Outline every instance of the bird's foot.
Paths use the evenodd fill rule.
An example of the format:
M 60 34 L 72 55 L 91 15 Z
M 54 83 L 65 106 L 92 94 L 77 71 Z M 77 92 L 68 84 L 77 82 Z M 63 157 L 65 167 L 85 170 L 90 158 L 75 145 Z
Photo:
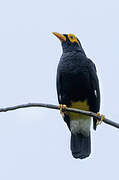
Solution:
M 97 120 L 96 126 L 100 125 L 103 121 L 105 117 L 102 113 L 102 115 L 100 115 L 99 111 L 97 114 L 97 117 L 101 116 L 101 119 L 99 120 Z
M 66 113 L 62 112 L 67 108 L 67 106 L 62 104 L 59 104 L 60 113 L 64 119 L 64 114 Z

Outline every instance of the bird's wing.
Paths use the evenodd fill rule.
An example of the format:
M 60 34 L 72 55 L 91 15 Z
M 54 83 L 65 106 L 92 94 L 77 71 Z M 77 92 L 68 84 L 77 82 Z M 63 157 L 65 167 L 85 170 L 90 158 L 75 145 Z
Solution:
M 62 101 L 62 95 L 61 97 L 62 93 L 62 85 L 61 74 L 59 70 L 59 67 L 57 70 L 57 74 L 56 83 L 57 93 L 59 104 L 60 104 L 64 103 Z
M 61 74 L 59 68 L 57 70 L 57 74 L 56 83 L 57 93 L 59 104 L 63 104 L 68 105 L 69 103 L 68 98 L 67 100 L 65 93 L 64 95 L 62 90 L 63 84 L 63 79 Z M 70 129 L 70 120 L 68 115 L 64 114 L 64 120 L 66 123 L 69 129 Z
M 99 81 L 97 75 L 97 73 L 95 65 L 90 59 L 89 61 L 89 68 L 88 66 L 89 72 L 91 85 L 92 91 L 91 89 L 92 95 L 92 99 L 93 97 L 92 102 L 93 102 L 91 107 L 91 111 L 95 112 L 95 113 L 99 112 L 100 108 L 100 96 Z M 97 121 L 94 117 L 93 119 L 93 127 L 96 131 L 96 123 Z

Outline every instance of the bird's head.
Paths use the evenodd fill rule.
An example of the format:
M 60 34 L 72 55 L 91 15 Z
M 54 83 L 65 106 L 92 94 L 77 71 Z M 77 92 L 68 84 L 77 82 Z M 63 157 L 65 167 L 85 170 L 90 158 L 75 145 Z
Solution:
M 62 34 L 55 32 L 52 33 L 61 41 L 63 49 L 63 52 L 76 51 L 80 51 L 85 54 L 80 42 L 77 37 L 73 34 Z

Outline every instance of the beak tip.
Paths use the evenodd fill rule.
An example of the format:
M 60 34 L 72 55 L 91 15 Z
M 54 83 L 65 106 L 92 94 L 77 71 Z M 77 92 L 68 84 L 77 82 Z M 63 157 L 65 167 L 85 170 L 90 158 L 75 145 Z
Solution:
M 58 38 L 59 38 L 61 42 L 62 42 L 66 41 L 66 37 L 63 35 L 56 32 L 52 32 L 52 34 L 53 34 Z
M 58 33 L 56 32 L 52 32 L 52 34 L 56 36 Z

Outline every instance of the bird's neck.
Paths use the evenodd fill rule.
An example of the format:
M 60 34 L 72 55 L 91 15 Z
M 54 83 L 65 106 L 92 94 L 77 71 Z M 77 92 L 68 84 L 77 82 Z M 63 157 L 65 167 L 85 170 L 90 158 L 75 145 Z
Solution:
M 67 53 L 72 52 L 73 53 L 74 51 L 74 53 L 78 52 L 83 55 L 86 56 L 85 52 L 81 49 L 77 48 L 78 49 L 73 49 L 73 50 L 68 48 L 64 48 L 63 51 L 63 53 Z

